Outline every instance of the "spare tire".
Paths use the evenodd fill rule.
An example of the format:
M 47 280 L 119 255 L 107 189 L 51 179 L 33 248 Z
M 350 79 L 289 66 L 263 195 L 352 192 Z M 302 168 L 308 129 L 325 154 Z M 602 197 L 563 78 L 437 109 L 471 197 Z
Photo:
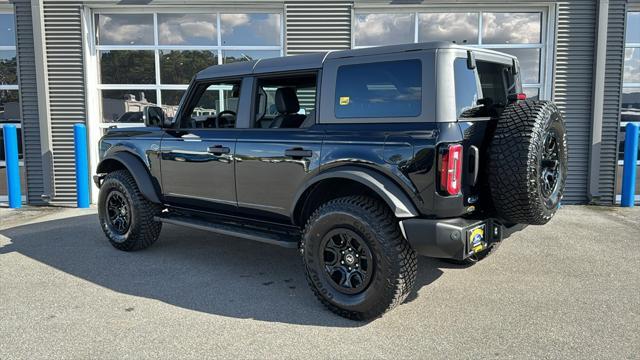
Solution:
M 499 118 L 489 150 L 488 180 L 492 201 L 498 215 L 507 222 L 536 225 L 545 224 L 552 218 L 559 206 L 564 190 L 567 174 L 567 150 L 564 119 L 553 102 L 533 100 L 527 100 L 508 105 Z

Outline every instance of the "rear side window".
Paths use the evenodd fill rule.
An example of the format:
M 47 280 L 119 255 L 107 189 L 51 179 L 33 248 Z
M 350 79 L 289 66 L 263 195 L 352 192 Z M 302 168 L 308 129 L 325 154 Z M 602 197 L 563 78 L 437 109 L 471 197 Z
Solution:
M 457 58 L 454 62 L 455 93 L 456 97 L 456 113 L 458 117 L 469 117 L 472 112 L 478 107 L 478 101 L 479 97 L 476 77 L 475 72 L 467 67 L 467 58 Z
M 335 118 L 372 118 L 395 117 L 413 117 L 421 115 L 422 89 L 422 72 L 421 61 L 417 59 L 348 65 L 338 67 L 335 94 Z

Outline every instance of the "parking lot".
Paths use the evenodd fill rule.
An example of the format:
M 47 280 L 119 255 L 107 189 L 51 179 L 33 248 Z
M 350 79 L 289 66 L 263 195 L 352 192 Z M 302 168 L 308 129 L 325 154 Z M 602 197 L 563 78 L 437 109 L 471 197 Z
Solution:
M 203 358 L 207 357 L 240 358 L 595 358 L 632 359 L 640 354 L 640 209 L 565 206 L 548 226 L 527 228 L 506 241 L 495 255 L 470 268 L 420 257 L 417 289 L 402 306 L 372 322 L 354 322 L 332 315 L 317 302 L 305 282 L 302 263 L 296 251 L 203 232 L 165 225 L 159 242 L 145 251 L 126 253 L 112 249 L 99 228 L 95 210 L 61 209 L 26 209 L 19 212 L 0 208 L 0 359 L 27 358 Z

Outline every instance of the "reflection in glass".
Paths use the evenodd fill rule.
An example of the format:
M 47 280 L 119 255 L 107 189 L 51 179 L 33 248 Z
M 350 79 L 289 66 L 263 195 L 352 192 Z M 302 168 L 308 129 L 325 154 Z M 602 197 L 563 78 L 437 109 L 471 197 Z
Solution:
M 161 83 L 166 84 L 188 84 L 192 77 L 199 71 L 205 68 L 218 63 L 217 55 L 217 51 L 180 51 L 160 50 L 160 61 Z
M 280 50 L 269 50 L 265 51 L 259 50 L 255 51 L 247 50 L 223 50 L 222 53 L 223 59 L 223 63 L 231 63 L 243 61 L 249 61 L 267 58 L 280 57 L 281 55 Z
M 281 44 L 281 19 L 280 14 L 252 13 L 246 14 L 221 14 L 221 33 L 222 45 L 233 46 L 243 45 L 260 46 L 277 46 Z
M 524 88 L 523 91 L 526 95 L 527 99 L 532 99 L 536 100 L 539 99 L 539 89 L 537 88 Z
M 0 122 L 11 122 L 20 120 L 20 116 L 19 99 L 18 90 L 0 90 Z
M 640 122 L 640 88 L 624 88 L 622 96 L 621 117 L 621 122 Z
M 162 107 L 167 117 L 174 117 L 181 99 L 185 92 L 185 90 L 161 90 L 161 97 Z
M 521 68 L 521 82 L 527 84 L 534 84 L 540 82 L 540 49 L 495 49 L 498 51 L 513 55 L 517 57 Z
M 479 17 L 478 13 L 421 13 L 419 16 L 419 42 L 436 41 L 451 41 L 460 44 L 477 44 L 478 36 L 478 25 Z
M 629 12 L 627 16 L 626 35 L 626 43 L 640 43 L 640 12 Z
M 96 22 L 99 25 L 96 33 L 97 39 L 97 44 L 102 45 L 154 45 L 153 24 L 153 14 L 98 14 Z
M 15 40 L 16 36 L 15 31 L 14 14 L 8 14 L 0 14 L 0 46 L 15 46 Z
M 537 43 L 541 43 L 541 13 L 483 13 L 482 41 L 486 44 L 514 44 Z
M 12 50 L 6 51 L 0 51 L 0 85 L 17 85 L 17 66 L 16 51 Z
M 454 62 L 455 100 L 456 98 L 456 113 L 458 117 L 473 117 L 473 112 L 478 106 L 478 89 L 476 75 L 473 70 L 469 69 L 467 65 L 467 60 L 462 58 L 457 58 Z
M 102 90 L 102 118 L 103 122 L 134 123 L 143 123 L 142 113 L 145 106 L 151 105 L 157 102 L 155 90 Z
M 624 83 L 640 83 L 640 48 L 626 48 L 625 52 L 624 73 Z
M 414 43 L 414 14 L 395 14 L 373 13 L 371 14 L 359 14 L 355 16 L 355 32 L 354 37 L 356 46 L 372 46 L 409 43 Z
M 101 84 L 155 84 L 155 59 L 153 51 L 139 50 L 120 50 L 104 51 L 100 51 L 100 62 Z
M 160 45 L 192 45 L 217 46 L 216 14 L 167 14 L 159 13 L 157 16 L 158 22 L 158 40 Z

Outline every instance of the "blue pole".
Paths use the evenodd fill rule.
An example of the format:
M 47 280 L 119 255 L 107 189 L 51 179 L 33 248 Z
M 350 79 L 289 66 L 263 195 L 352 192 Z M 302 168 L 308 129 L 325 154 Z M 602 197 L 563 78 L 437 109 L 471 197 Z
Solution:
M 89 175 L 87 149 L 87 134 L 85 124 L 74 124 L 74 136 L 75 156 L 76 178 L 77 200 L 77 207 L 82 208 L 89 208 Z
M 622 187 L 621 206 L 624 207 L 633 207 L 635 201 L 636 171 L 638 156 L 638 151 L 640 131 L 640 123 L 628 123 L 626 126 L 625 145 L 624 154 L 623 177 Z
M 4 124 L 3 127 L 5 156 L 6 164 L 6 172 L 8 192 L 9 204 L 10 208 L 21 208 L 21 190 L 19 166 L 18 143 L 16 125 Z

